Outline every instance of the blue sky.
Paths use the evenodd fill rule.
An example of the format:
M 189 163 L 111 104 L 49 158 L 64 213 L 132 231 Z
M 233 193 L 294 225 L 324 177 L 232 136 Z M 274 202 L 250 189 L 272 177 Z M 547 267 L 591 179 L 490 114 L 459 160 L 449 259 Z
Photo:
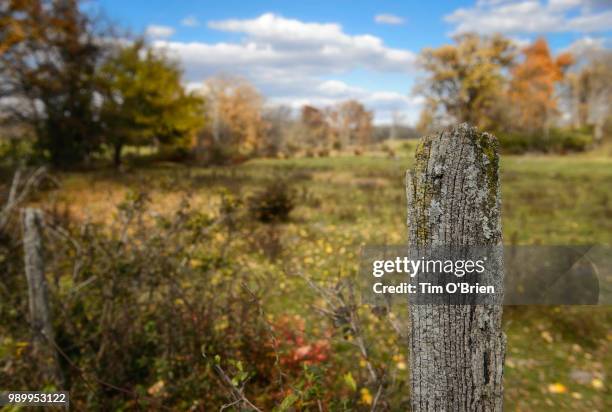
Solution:
M 304 103 L 328 105 L 347 98 L 358 98 L 374 111 L 377 123 L 387 123 L 396 112 L 408 123 L 414 123 L 420 109 L 421 99 L 410 92 L 419 74 L 416 57 L 422 48 L 438 46 L 452 41 L 452 34 L 470 31 L 486 34 L 500 32 L 515 40 L 521 47 L 539 36 L 546 36 L 554 51 L 570 50 L 579 53 L 589 49 L 610 47 L 612 28 L 612 0 L 486 0 L 464 1 L 306 1 L 300 2 L 278 1 L 221 1 L 101 0 L 87 6 L 99 9 L 112 21 L 136 34 L 145 33 L 155 47 L 163 49 L 182 62 L 187 84 L 195 89 L 207 78 L 220 73 L 246 77 L 258 87 L 270 104 L 287 104 L 297 107 Z

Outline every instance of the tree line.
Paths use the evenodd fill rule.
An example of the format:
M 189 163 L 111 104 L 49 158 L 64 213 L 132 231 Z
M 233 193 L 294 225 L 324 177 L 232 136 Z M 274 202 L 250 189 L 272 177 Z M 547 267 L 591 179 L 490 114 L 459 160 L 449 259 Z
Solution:
M 384 130 L 373 125 L 373 112 L 356 100 L 348 100 L 329 107 L 304 106 L 296 113 L 291 107 L 266 105 L 264 96 L 245 79 L 220 76 L 208 79 L 199 90 L 186 90 L 180 65 L 161 50 L 152 47 L 143 38 L 118 35 L 118 29 L 83 11 L 80 0 L 9 0 L 0 6 L 0 123 L 3 139 L 12 135 L 33 142 L 31 152 L 40 160 L 62 168 L 84 164 L 97 157 L 111 158 L 118 167 L 127 146 L 154 146 L 159 154 L 174 157 L 223 162 L 259 155 L 291 154 L 306 149 L 320 154 L 347 146 L 362 146 L 381 138 L 381 132 L 397 137 L 398 124 Z M 455 37 L 455 43 L 421 51 L 420 60 L 422 77 L 414 92 L 426 97 L 417 127 L 423 133 L 457 122 L 467 122 L 490 131 L 528 136 L 548 136 L 550 129 L 564 123 L 575 129 L 588 129 L 599 143 L 611 128 L 610 82 L 612 58 L 608 50 L 582 58 L 565 53 L 553 57 L 545 40 L 541 39 L 519 51 L 511 41 L 501 36 L 482 36 L 468 34 Z
M 545 39 L 541 38 L 519 50 L 512 41 L 500 35 L 480 36 L 473 34 L 466 34 L 455 37 L 455 44 L 422 50 L 420 63 L 425 75 L 416 87 L 416 92 L 425 96 L 425 106 L 419 119 L 418 128 L 423 132 L 456 122 L 468 122 L 482 128 L 495 131 L 520 133 L 530 136 L 548 134 L 552 127 L 561 125 L 576 128 L 592 128 L 596 143 L 612 130 L 612 54 L 607 50 L 599 50 L 574 57 L 569 51 L 553 56 Z
M 331 149 L 355 145 L 361 146 L 369 144 L 373 139 L 373 113 L 357 100 L 348 100 L 326 107 L 317 107 L 313 105 L 303 105 L 297 115 L 291 107 L 285 105 L 265 106 L 264 98 L 256 88 L 245 79 L 227 76 L 217 76 L 207 80 L 199 93 L 206 101 L 206 115 L 209 124 L 198 133 L 197 149 L 201 157 L 219 156 L 221 161 L 226 156 L 245 156 L 251 153 L 274 155 L 281 153 L 292 154 L 302 148 L 322 153 Z
M 0 20 L 4 29 L 0 38 L 0 119 L 4 136 L 12 133 L 32 138 L 36 155 L 56 167 L 70 167 L 88 162 L 92 157 L 107 153 L 119 166 L 125 146 L 156 146 L 160 151 L 181 156 L 193 154 L 205 159 L 223 151 L 223 158 L 275 152 L 303 143 L 316 147 L 345 143 L 368 143 L 372 130 L 372 113 L 357 101 L 348 101 L 335 108 L 319 109 L 311 106 L 303 107 L 301 119 L 293 119 L 291 108 L 284 107 L 264 108 L 264 98 L 255 87 L 243 79 L 220 76 L 208 80 L 200 90 L 186 91 L 180 66 L 162 51 L 154 49 L 141 38 L 132 39 L 117 35 L 115 28 L 104 26 L 102 21 L 82 11 L 78 0 L 11 0 L 0 8 Z

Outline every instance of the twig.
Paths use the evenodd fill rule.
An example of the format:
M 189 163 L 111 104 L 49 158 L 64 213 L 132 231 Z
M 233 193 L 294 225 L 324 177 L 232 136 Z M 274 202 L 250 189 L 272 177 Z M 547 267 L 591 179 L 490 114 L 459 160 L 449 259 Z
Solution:
M 333 319 L 347 324 L 355 339 L 352 343 L 358 348 L 365 362 L 370 377 L 373 382 L 379 382 L 379 377 L 371 362 L 367 348 L 361 332 L 361 326 L 359 317 L 354 308 L 354 306 L 351 302 L 347 302 L 343 296 L 339 293 L 333 294 L 329 290 L 322 288 L 301 272 L 297 272 L 297 275 L 303 279 L 313 289 L 318 292 L 325 301 L 330 306 L 331 310 L 318 307 L 314 308 L 325 314 Z M 351 288 L 349 286 L 349 294 L 353 302 L 354 296 Z M 338 319 L 340 317 L 343 319 Z
M 233 404 L 241 403 L 252 409 L 254 411 L 259 412 L 263 411 L 257 407 L 252 403 L 249 400 L 244 394 L 242 390 L 238 388 L 233 384 L 231 379 L 219 364 L 213 362 L 213 368 L 217 374 L 217 375 L 224 384 L 230 391 L 236 400 Z M 205 359 L 208 359 L 207 355 L 204 353 L 202 353 Z
M 20 204 L 24 202 L 26 198 L 30 193 L 35 185 L 37 185 L 47 172 L 46 168 L 42 167 L 31 174 L 29 178 L 25 182 L 20 191 L 19 187 L 22 179 L 23 172 L 21 168 L 17 169 L 13 177 L 8 197 L 5 204 L 0 212 L 0 232 L 4 231 L 13 210 L 17 208 Z
M 382 393 L 383 386 L 382 383 L 381 383 L 378 388 L 377 392 L 375 396 L 371 407 L 370 412 L 375 412 L 379 400 Z

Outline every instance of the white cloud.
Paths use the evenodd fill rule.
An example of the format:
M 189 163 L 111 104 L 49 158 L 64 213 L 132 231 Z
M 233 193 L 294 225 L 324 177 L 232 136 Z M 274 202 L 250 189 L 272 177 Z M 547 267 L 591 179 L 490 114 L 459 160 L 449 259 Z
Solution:
M 569 52 L 573 55 L 579 58 L 590 54 L 604 50 L 606 46 L 606 38 L 595 38 L 586 36 L 573 42 L 562 51 Z
M 329 81 L 324 81 L 317 86 L 317 90 L 324 95 L 331 96 L 339 98 L 344 97 L 355 97 L 356 94 L 362 94 L 363 89 L 357 87 L 353 87 L 341 81 L 337 80 L 327 80 Z
M 262 47 L 255 43 L 234 44 L 230 43 L 219 43 L 215 44 L 156 41 L 154 46 L 165 50 L 179 59 L 185 67 L 189 90 L 194 90 L 202 86 L 203 79 L 222 73 L 244 77 L 252 81 L 273 104 L 284 104 L 297 108 L 304 104 L 327 106 L 349 99 L 361 100 L 369 108 L 375 111 L 375 121 L 380 123 L 389 119 L 392 111 L 401 111 L 406 119 L 415 119 L 420 107 L 420 100 L 399 93 L 390 91 L 371 91 L 336 80 L 321 80 L 322 76 L 340 75 L 351 70 L 350 62 L 340 55 L 337 59 L 310 54 L 302 55 L 298 53 L 289 56 L 272 48 Z M 406 81 L 408 90 L 408 75 Z
M 329 105 L 345 99 L 355 98 L 363 101 L 376 111 L 377 120 L 385 116 L 384 110 L 393 105 L 395 110 L 416 111 L 415 101 L 398 93 L 383 91 L 370 91 L 350 85 L 338 80 L 329 80 L 360 69 L 372 73 L 394 73 L 406 76 L 406 91 L 409 87 L 410 77 L 415 69 L 415 54 L 409 50 L 390 48 L 379 38 L 368 34 L 350 35 L 344 32 L 340 25 L 331 23 L 305 22 L 268 13 L 253 19 L 241 20 L 237 19 L 209 22 L 208 26 L 212 29 L 242 34 L 243 38 L 236 42 L 180 42 L 159 39 L 153 42 L 154 47 L 162 49 L 180 61 L 185 69 L 185 76 L 190 88 L 194 88 L 208 77 L 222 73 L 243 77 L 253 82 L 271 102 L 295 105 L 305 102 L 313 104 Z M 408 113 L 406 117 L 411 118 L 416 114 Z
M 395 71 L 406 72 L 412 69 L 416 56 L 410 51 L 386 47 L 380 38 L 370 35 L 347 35 L 339 24 L 331 23 L 313 23 L 290 19 L 270 13 L 266 13 L 254 19 L 240 20 L 235 19 L 210 22 L 209 27 L 218 30 L 246 34 L 246 40 L 240 45 L 247 54 L 274 59 L 276 64 L 298 66 L 310 66 L 314 69 L 323 64 L 326 71 L 346 70 L 361 67 L 379 71 Z
M 609 31 L 612 26 L 612 9 L 598 6 L 597 1 L 563 0 L 549 0 L 545 3 L 538 0 L 501 1 L 481 0 L 472 8 L 459 8 L 449 15 L 445 16 L 446 21 L 455 25 L 454 34 L 473 31 L 486 34 L 497 32 L 514 34 L 519 33 L 568 32 L 588 32 Z
M 405 22 L 404 18 L 391 14 L 377 14 L 374 19 L 376 23 L 380 24 L 397 25 L 401 25 Z
M 340 25 L 333 23 L 307 23 L 294 19 L 289 19 L 270 13 L 266 13 L 254 19 L 232 19 L 220 21 L 212 21 L 207 25 L 211 28 L 223 31 L 232 32 L 244 33 L 255 39 L 271 41 L 275 43 L 279 43 L 283 41 L 294 43 L 312 44 L 327 41 L 337 36 L 345 39 L 348 37 L 343 33 Z
M 181 25 L 187 27 L 196 27 L 200 25 L 200 23 L 196 17 L 194 16 L 187 16 L 181 20 Z
M 583 3 L 582 0 L 549 0 L 549 8 L 553 10 L 564 10 L 579 6 Z
M 167 38 L 173 35 L 175 31 L 173 27 L 158 25 L 149 25 L 145 31 L 145 35 L 153 38 L 160 39 Z
M 611 9 L 601 13 L 584 15 L 578 16 L 567 21 L 567 26 L 568 30 L 584 32 L 609 31 L 612 27 L 612 9 Z

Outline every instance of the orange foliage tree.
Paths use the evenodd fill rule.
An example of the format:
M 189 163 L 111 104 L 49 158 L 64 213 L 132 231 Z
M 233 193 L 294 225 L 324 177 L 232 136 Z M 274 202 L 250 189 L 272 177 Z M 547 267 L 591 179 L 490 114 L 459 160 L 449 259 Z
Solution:
M 364 105 L 356 100 L 346 100 L 323 110 L 309 105 L 303 106 L 301 112 L 301 123 L 304 129 L 306 136 L 301 140 L 309 146 L 318 147 L 326 146 L 331 143 L 338 144 L 345 146 L 351 144 L 365 145 L 370 142 L 373 131 L 373 112 L 366 109 Z
M 304 105 L 301 110 L 301 114 L 300 119 L 302 128 L 301 143 L 313 147 L 323 147 L 327 145 L 330 136 L 331 130 L 324 111 L 316 107 L 309 105 Z
M 337 109 L 340 137 L 343 144 L 356 144 L 363 145 L 370 143 L 373 128 L 372 123 L 373 113 L 365 108 L 363 104 L 355 100 L 348 100 L 339 104 Z
M 554 58 L 551 54 L 545 38 L 540 38 L 523 50 L 524 60 L 512 69 L 512 76 L 509 93 L 509 97 L 514 111 L 514 124 L 516 128 L 531 132 L 542 130 L 547 130 L 550 120 L 557 112 L 557 103 L 555 93 L 555 85 L 563 79 L 565 71 L 572 63 L 572 56 L 568 53 L 563 53 Z

